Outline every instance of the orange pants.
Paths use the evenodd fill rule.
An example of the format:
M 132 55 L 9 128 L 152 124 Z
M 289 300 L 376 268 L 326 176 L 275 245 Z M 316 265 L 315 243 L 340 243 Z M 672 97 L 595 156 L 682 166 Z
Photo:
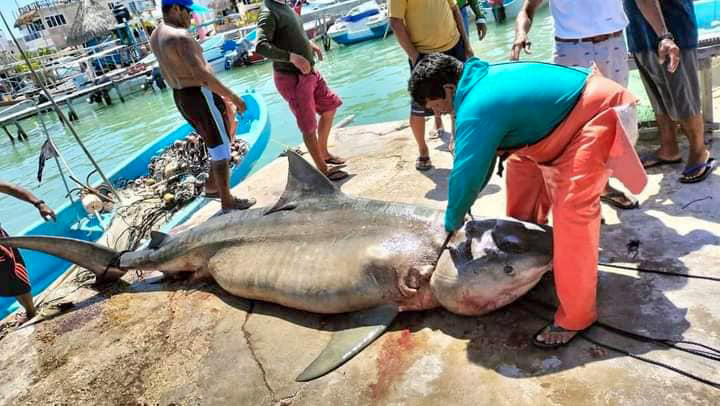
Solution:
M 612 107 L 635 103 L 635 97 L 616 83 L 600 76 L 592 75 L 588 80 L 584 92 L 567 118 L 548 136 L 538 143 L 515 150 L 507 162 L 507 214 L 512 217 L 541 224 L 547 223 L 548 212 L 552 209 L 554 254 L 553 259 L 554 278 L 559 304 L 554 323 L 566 329 L 579 330 L 586 328 L 596 320 L 596 296 L 600 222 L 600 197 L 609 177 L 608 159 L 618 130 L 618 118 Z

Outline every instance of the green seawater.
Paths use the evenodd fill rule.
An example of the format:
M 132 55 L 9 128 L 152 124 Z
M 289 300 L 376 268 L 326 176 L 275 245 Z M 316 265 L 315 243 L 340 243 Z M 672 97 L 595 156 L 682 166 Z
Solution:
M 409 98 L 406 91 L 409 69 L 406 56 L 398 45 L 393 35 L 386 38 L 345 47 L 334 44 L 318 67 L 330 86 L 345 102 L 336 115 L 336 122 L 350 115 L 356 115 L 352 125 L 357 125 L 407 119 L 409 114 Z M 173 103 L 171 91 L 134 94 L 126 97 L 126 103 L 122 103 L 114 96 L 114 105 L 106 107 L 97 107 L 79 101 L 74 105 L 81 119 L 73 125 L 103 170 L 109 172 L 146 144 L 172 130 L 183 122 Z M 29 137 L 29 142 L 11 144 L 4 132 L 0 131 L 0 179 L 25 186 L 55 209 L 65 202 L 65 190 L 54 161 L 47 162 L 42 183 L 36 180 L 39 150 L 45 139 L 37 117 L 21 122 Z M 299 145 L 302 139 L 287 105 L 277 92 L 272 79 L 271 63 L 233 69 L 217 75 L 223 82 L 238 93 L 250 88 L 262 95 L 268 104 L 272 126 L 272 141 L 254 170 L 276 158 L 285 147 Z M 476 56 L 493 62 L 506 61 L 514 35 L 513 21 L 501 25 L 489 24 L 489 32 L 483 41 L 479 42 L 473 26 L 470 36 Z M 50 133 L 63 156 L 78 176 L 84 179 L 93 168 L 73 138 L 52 113 L 43 115 Z M 17 233 L 40 218 L 32 206 L 0 194 L 0 223 L 11 233 Z M 554 28 L 546 6 L 537 14 L 531 33 L 533 45 L 532 54 L 522 56 L 524 60 L 551 61 Z M 637 96 L 646 97 L 635 71 L 631 76 L 631 88 Z

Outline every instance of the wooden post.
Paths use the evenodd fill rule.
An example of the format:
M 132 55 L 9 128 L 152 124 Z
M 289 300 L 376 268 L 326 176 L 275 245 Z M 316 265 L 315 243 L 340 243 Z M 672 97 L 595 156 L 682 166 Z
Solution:
M 21 140 L 25 139 L 26 141 L 28 138 L 28 137 L 26 133 L 22 127 L 20 125 L 18 121 L 13 122 L 16 126 L 18 130 L 18 139 Z
M 121 101 L 122 102 L 124 103 L 125 101 L 117 83 L 113 80 L 115 79 L 111 79 L 111 81 L 112 85 Z
M 701 97 L 703 117 L 707 130 L 713 130 L 719 127 L 714 121 L 712 87 L 712 76 L 711 58 L 704 58 L 700 60 L 700 74 L 702 82 L 701 93 Z
M 79 117 L 77 113 L 74 109 L 72 105 L 72 99 L 68 98 L 66 102 L 67 106 L 68 106 L 69 112 L 68 119 L 71 121 L 75 121 L 79 120 Z
M 5 125 L 1 126 L 9 138 L 12 144 L 14 145 L 15 143 L 15 139 L 14 139 L 9 131 Z

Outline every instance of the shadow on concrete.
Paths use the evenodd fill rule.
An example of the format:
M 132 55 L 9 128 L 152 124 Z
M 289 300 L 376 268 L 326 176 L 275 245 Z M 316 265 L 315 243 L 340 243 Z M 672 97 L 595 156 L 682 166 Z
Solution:
M 720 221 L 720 175 L 713 173 L 703 183 L 685 185 L 677 181 L 678 174 L 673 168 L 665 168 L 657 193 L 644 200 L 638 209 L 618 211 L 619 223 L 601 226 L 601 262 L 620 262 L 634 264 L 640 268 L 688 274 L 688 266 L 684 263 L 690 255 L 708 246 L 720 246 L 720 235 L 706 229 L 707 223 L 716 224 Z M 662 278 L 662 282 L 655 285 L 665 290 L 679 289 L 687 284 L 687 279 L 680 277 L 661 277 L 655 274 L 641 272 L 638 277 L 654 279 Z M 636 253 L 627 246 L 633 242 L 639 242 Z
M 455 338 L 467 341 L 467 357 L 469 361 L 508 377 L 521 378 L 546 375 L 587 365 L 591 363 L 626 356 L 603 348 L 578 337 L 569 345 L 556 350 L 539 349 L 531 344 L 530 338 L 552 319 L 553 313 L 536 302 L 540 302 L 554 305 L 555 301 L 551 276 L 547 276 L 527 296 L 512 304 L 482 317 L 468 317 L 455 315 L 443 310 L 439 310 L 402 314 L 392 326 L 392 330 L 408 329 L 413 332 L 428 328 L 441 331 Z M 613 326 L 637 333 L 660 338 L 681 339 L 690 326 L 685 317 L 688 310 L 676 307 L 661 291 L 654 288 L 645 280 L 608 272 L 600 272 L 599 302 L 604 304 L 599 310 L 599 319 Z M 594 326 L 587 333 L 589 337 L 631 351 L 638 356 L 667 347 L 659 345 L 639 342 L 621 337 Z

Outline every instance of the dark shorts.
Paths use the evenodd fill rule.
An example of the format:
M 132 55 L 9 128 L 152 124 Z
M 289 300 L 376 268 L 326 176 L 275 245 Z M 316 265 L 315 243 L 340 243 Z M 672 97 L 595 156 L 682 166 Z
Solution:
M 230 159 L 230 143 L 227 131 L 230 126 L 227 120 L 227 112 L 224 100 L 218 95 L 212 92 L 208 88 L 204 87 L 191 87 L 180 89 L 174 89 L 173 96 L 177 107 L 181 114 L 195 130 L 199 133 L 208 149 L 208 154 L 211 160 L 217 161 Z
M 330 89 L 322 75 L 314 71 L 306 75 L 298 74 L 292 74 L 275 71 L 274 76 L 275 85 L 279 93 L 288 102 L 290 109 L 296 118 L 297 125 L 302 134 L 313 134 L 317 129 L 317 115 L 335 110 L 342 105 L 342 100 Z
M 31 289 L 29 281 L 29 277 L 22 257 L 20 253 L 17 249 L 0 245 L 0 296 L 5 297 L 13 297 L 30 292 Z M 8 237 L 7 233 L 0 227 L 0 237 Z
M 466 60 L 465 53 L 465 47 L 462 38 L 460 38 L 454 47 L 441 53 L 451 56 L 463 62 Z M 411 101 L 411 115 L 416 116 L 420 116 L 425 117 L 434 115 L 433 111 L 426 109 L 422 106 L 414 101 Z M 427 55 L 421 53 L 418 58 L 417 62 L 418 62 Z M 408 60 L 411 71 L 414 67 L 411 60 Z
M 660 65 L 656 50 L 633 53 L 641 78 L 652 106 L 656 113 L 665 114 L 675 121 L 684 120 L 701 113 L 701 106 L 696 49 L 680 49 L 680 62 L 677 69 L 674 73 L 669 73 L 665 65 Z

